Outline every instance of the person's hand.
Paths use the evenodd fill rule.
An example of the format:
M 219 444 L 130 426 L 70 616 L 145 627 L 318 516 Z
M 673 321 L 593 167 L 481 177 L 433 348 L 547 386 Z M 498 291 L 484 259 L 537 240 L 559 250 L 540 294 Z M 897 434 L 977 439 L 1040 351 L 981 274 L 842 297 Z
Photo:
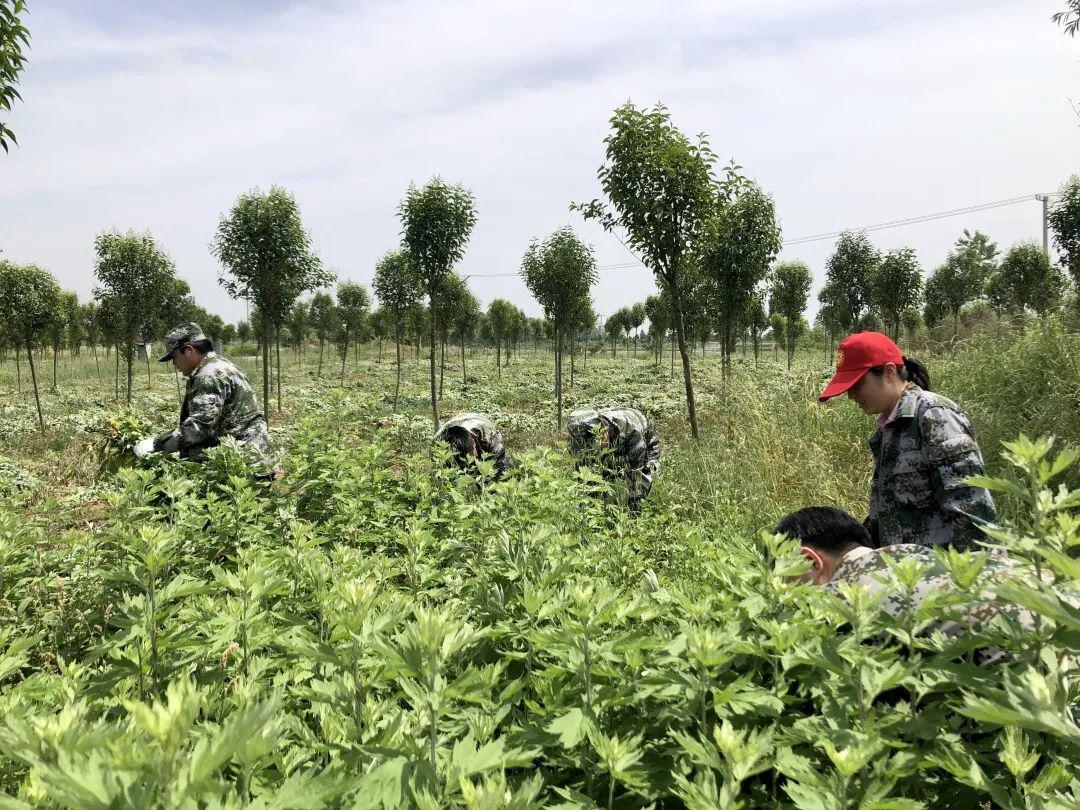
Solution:
M 136 443 L 133 448 L 134 454 L 140 458 L 144 457 L 154 452 L 154 438 L 145 438 Z

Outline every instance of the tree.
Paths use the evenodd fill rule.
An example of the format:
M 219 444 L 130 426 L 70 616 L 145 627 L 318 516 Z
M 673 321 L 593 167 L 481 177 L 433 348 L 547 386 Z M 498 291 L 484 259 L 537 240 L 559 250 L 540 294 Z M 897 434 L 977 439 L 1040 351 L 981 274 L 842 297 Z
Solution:
M 763 333 L 769 326 L 769 320 L 765 305 L 766 287 L 763 283 L 752 292 L 750 304 L 746 316 L 746 324 L 749 330 L 754 349 L 755 364 L 759 361 L 760 340 Z
M 958 331 L 959 314 L 964 305 L 974 301 L 983 295 L 986 283 L 996 267 L 995 258 L 998 252 L 996 245 L 984 234 L 978 231 L 973 234 L 965 230 L 943 265 L 932 274 L 936 277 L 934 294 L 938 298 L 934 306 L 944 306 L 946 311 L 952 314 L 954 338 Z M 929 278 L 926 288 L 929 295 Z
M 1080 306 L 1080 175 L 1074 175 L 1061 187 L 1057 200 L 1048 213 L 1048 225 L 1053 234 L 1054 245 L 1059 254 L 1059 264 L 1071 274 L 1077 294 L 1077 302 Z
M 487 322 L 491 338 L 495 342 L 497 350 L 497 377 L 501 377 L 501 359 L 503 346 L 508 343 L 517 315 L 517 308 L 510 302 L 504 299 L 498 298 L 490 302 L 487 314 Z
M 52 387 L 55 392 L 58 386 L 58 365 L 59 355 L 67 341 L 72 322 L 77 320 L 79 306 L 76 294 L 70 291 L 62 291 L 59 303 L 49 327 L 48 332 L 49 341 L 53 352 L 52 375 Z
M 444 376 L 446 365 L 446 346 L 459 309 L 468 305 L 468 300 L 471 296 L 466 283 L 457 273 L 451 272 L 441 281 L 437 305 L 434 309 L 437 335 L 438 334 L 440 345 L 438 396 L 440 402 L 442 397 Z
M 1066 11 L 1055 13 L 1051 18 L 1054 23 L 1062 26 L 1066 35 L 1070 36 L 1074 36 L 1080 28 L 1080 0 L 1066 0 L 1067 4 Z
M 868 310 L 872 296 L 871 287 L 880 263 L 880 255 L 865 233 L 844 232 L 840 236 L 833 254 L 827 262 L 826 282 L 819 296 L 820 302 L 829 304 L 849 332 L 858 332 L 861 320 Z
M 573 341 L 575 316 L 590 307 L 590 289 L 597 279 L 596 263 L 592 248 L 581 241 L 568 226 L 556 231 L 543 242 L 533 241 L 522 260 L 521 275 L 530 291 L 543 310 L 545 316 L 552 321 L 555 329 L 555 370 L 556 426 L 562 425 L 562 404 L 563 400 L 562 377 L 563 345 L 568 330 Z
M 455 336 L 459 339 L 461 355 L 463 385 L 467 384 L 465 342 L 472 337 L 479 322 L 481 313 L 479 302 L 463 282 L 464 290 L 453 312 L 451 320 Z
M 369 294 L 361 284 L 347 281 L 339 284 L 337 290 L 337 321 L 338 331 L 337 335 L 338 349 L 342 360 L 340 382 L 344 383 L 345 364 L 350 346 L 362 337 L 371 301 Z
M 604 330 L 611 342 L 612 359 L 616 357 L 616 341 L 624 332 L 627 313 L 626 308 L 620 308 L 607 317 L 604 323 Z
M 1029 309 L 1042 315 L 1059 303 L 1066 278 L 1060 268 L 1053 265 L 1042 247 L 1032 241 L 1016 243 L 1006 253 L 999 268 L 992 278 L 992 284 L 1002 289 L 997 295 L 1004 297 L 1004 302 L 1019 311 Z
M 476 220 L 475 199 L 463 185 L 448 185 L 437 177 L 421 188 L 410 186 L 405 199 L 399 206 L 399 215 L 403 228 L 403 242 L 410 255 L 427 293 L 429 306 L 434 314 L 440 290 L 440 284 L 463 255 Z M 431 317 L 429 325 L 430 353 L 430 394 L 434 427 L 438 429 L 439 423 L 435 379 L 435 318 Z
M 394 401 L 394 408 L 396 412 L 400 390 L 402 357 L 401 346 L 410 310 L 418 303 L 423 291 L 421 280 L 408 252 L 403 249 L 386 253 L 376 265 L 373 289 L 382 306 L 390 315 L 394 330 L 396 347 L 397 371 Z
M 236 325 L 236 332 L 237 338 L 242 345 L 246 343 L 251 337 L 251 323 L 247 320 L 241 320 Z
M 663 347 L 664 336 L 672 329 L 672 318 L 669 299 L 662 293 L 658 293 L 647 297 L 643 303 L 645 314 L 649 322 L 649 334 L 653 341 L 655 364 L 660 366 Z
M 774 351 L 774 361 L 778 361 L 778 349 L 781 344 L 786 345 L 786 338 L 787 318 L 771 307 L 771 301 L 770 303 L 769 326 L 773 343 Z M 785 355 L 788 356 L 788 352 L 785 348 Z M 789 370 L 790 368 L 790 356 L 789 359 Z
M 285 326 L 294 347 L 300 357 L 301 366 L 302 368 L 302 355 L 301 350 L 311 328 L 310 319 L 310 304 L 304 301 L 296 301 L 285 319 Z
M 793 261 L 778 264 L 774 270 L 770 292 L 769 306 L 770 312 L 780 315 L 784 320 L 783 327 L 787 360 L 787 368 L 790 370 L 797 341 L 800 335 L 801 326 L 804 322 L 802 316 L 806 309 L 812 278 L 810 268 L 803 262 Z
M 334 277 L 324 269 L 318 256 L 312 251 L 310 237 L 303 227 L 295 198 L 281 187 L 273 186 L 265 195 L 257 188 L 240 196 L 229 213 L 222 217 L 210 248 L 223 267 L 218 281 L 232 297 L 249 301 L 258 310 L 263 362 L 263 400 L 265 412 L 269 413 L 269 339 L 271 334 L 279 335 L 281 326 L 294 301 L 302 294 L 332 284 Z M 281 408 L 279 384 L 277 407 Z
M 890 251 L 882 258 L 879 269 L 871 281 L 871 304 L 878 313 L 894 339 L 899 340 L 901 314 L 906 310 L 919 307 L 921 303 L 922 287 L 922 272 L 915 251 L 910 248 L 901 248 Z
M 723 367 L 725 375 L 730 373 L 730 356 L 734 325 L 748 316 L 755 288 L 766 278 L 770 265 L 781 247 L 781 231 L 776 219 L 773 201 L 758 185 L 738 174 L 738 167 L 733 164 L 726 167 L 724 177 L 717 185 L 716 213 L 710 222 L 700 262 L 700 266 L 708 286 L 708 296 L 713 304 L 720 325 L 723 342 Z
M 24 0 L 0 0 L 0 110 L 10 112 L 15 100 L 22 100 L 16 88 L 21 73 L 27 60 L 23 50 L 29 47 L 29 32 L 21 22 L 20 15 L 26 13 L 26 4 Z M 5 152 L 9 151 L 9 143 L 17 143 L 14 133 L 0 120 L 0 145 Z
M 950 308 L 947 291 L 945 287 L 948 280 L 942 266 L 933 272 L 928 278 L 925 285 L 924 298 L 923 318 L 928 327 L 934 327 L 949 314 Z
M 711 169 L 716 158 L 702 135 L 694 143 L 673 125 L 667 109 L 660 104 L 648 111 L 627 103 L 616 110 L 610 122 L 612 130 L 606 140 L 606 159 L 597 176 L 613 210 L 609 212 L 599 200 L 571 206 L 587 219 L 596 219 L 607 232 L 624 231 L 630 248 L 637 251 L 670 296 L 682 365 L 687 406 L 692 436 L 699 437 L 691 367 L 684 326 L 683 278 L 703 237 L 715 205 Z
M 317 377 L 321 377 L 321 371 L 323 362 L 325 343 L 335 329 L 335 319 L 336 313 L 333 299 L 329 294 L 320 291 L 313 295 L 309 308 L 309 319 L 311 328 L 319 342 L 319 354 L 317 370 Z
M 43 434 L 45 427 L 34 363 L 33 348 L 44 335 L 55 317 L 61 303 L 61 289 L 51 274 L 35 265 L 19 265 L 0 259 L 0 323 L 7 334 L 25 348 L 30 369 L 40 429 Z
M 109 314 L 114 326 L 114 336 L 118 339 L 117 350 L 122 353 L 126 366 L 126 401 L 130 406 L 132 387 L 135 338 L 146 332 L 150 323 L 169 304 L 171 296 L 177 291 L 175 269 L 172 260 L 156 243 L 151 234 L 130 232 L 123 234 L 114 231 L 101 234 L 95 240 L 96 261 L 94 273 L 98 284 L 94 291 L 95 298 Z
M 237 334 L 237 330 L 235 325 L 230 323 L 226 323 L 222 326 L 220 336 L 223 345 L 231 345 L 236 340 Z

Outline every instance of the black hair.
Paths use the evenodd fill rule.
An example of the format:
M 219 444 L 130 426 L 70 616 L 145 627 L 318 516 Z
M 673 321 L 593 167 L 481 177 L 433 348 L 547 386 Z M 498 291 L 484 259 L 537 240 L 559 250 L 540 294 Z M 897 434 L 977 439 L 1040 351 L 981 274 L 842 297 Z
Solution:
M 817 506 L 800 509 L 790 513 L 783 518 L 776 527 L 775 533 L 785 535 L 803 544 L 830 554 L 842 554 L 856 546 L 871 546 L 871 538 L 866 528 L 848 513 L 835 507 Z
M 203 338 L 192 342 L 189 344 L 202 354 L 207 354 L 213 351 L 213 344 L 211 340 L 207 338 Z
M 920 361 L 902 355 L 903 364 L 897 367 L 897 373 L 901 380 L 912 382 L 924 391 L 931 391 L 931 383 L 928 370 Z M 878 365 L 868 370 L 878 376 L 883 374 L 885 365 Z
M 445 429 L 443 433 L 443 439 L 450 447 L 459 464 L 464 464 L 474 453 L 474 438 L 471 432 L 461 425 L 454 425 Z

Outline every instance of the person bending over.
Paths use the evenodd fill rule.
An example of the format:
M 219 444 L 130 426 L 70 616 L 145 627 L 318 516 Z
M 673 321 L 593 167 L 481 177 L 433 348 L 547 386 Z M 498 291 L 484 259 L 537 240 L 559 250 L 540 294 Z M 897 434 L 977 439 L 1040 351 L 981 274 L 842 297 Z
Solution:
M 177 370 L 187 377 L 185 395 L 180 414 L 178 427 L 156 437 L 143 439 L 134 446 L 135 455 L 142 457 L 157 452 L 178 452 L 181 458 L 198 462 L 205 461 L 205 450 L 217 445 L 227 436 L 234 438 L 250 450 L 253 469 L 259 476 L 274 476 L 275 466 L 271 455 L 268 428 L 254 392 L 243 373 L 231 362 L 213 352 L 211 342 L 196 323 L 185 323 L 171 330 L 165 337 L 165 352 L 159 362 L 172 361 Z
M 916 611 L 930 598 L 942 605 L 942 619 L 930 624 L 928 631 L 938 630 L 955 637 L 965 635 L 969 628 L 977 633 L 981 626 L 999 614 L 1006 616 L 1028 631 L 1035 627 L 1035 618 L 1031 612 L 1016 605 L 998 601 L 989 585 L 994 581 L 1017 574 L 1020 568 L 1002 551 L 988 550 L 986 563 L 977 583 L 981 588 L 970 601 L 952 604 L 948 596 L 958 591 L 955 582 L 933 548 L 918 544 L 901 544 L 876 548 L 870 547 L 871 538 L 865 526 L 843 510 L 831 507 L 807 507 L 788 514 L 777 525 L 775 532 L 799 543 L 803 554 L 812 567 L 802 579 L 838 592 L 842 583 L 858 584 L 873 594 L 888 591 L 881 604 L 882 610 L 894 617 Z M 922 565 L 922 573 L 909 596 L 891 586 L 890 558 L 896 560 L 915 558 Z M 998 648 L 988 647 L 976 651 L 975 659 L 978 664 L 992 663 L 1009 657 Z
M 588 464 L 598 464 L 604 479 L 611 480 L 620 476 L 626 478 L 628 485 L 628 507 L 633 514 L 640 511 L 641 503 L 648 495 L 660 467 L 660 441 L 652 423 L 641 411 L 632 407 L 624 406 L 598 410 L 586 409 L 573 411 L 568 419 L 569 448 L 579 467 Z
M 451 450 L 453 462 L 461 469 L 466 469 L 481 458 L 490 457 L 494 463 L 494 480 L 502 479 L 509 467 L 509 459 L 504 446 L 501 432 L 488 417 L 482 414 L 469 412 L 457 415 L 448 420 L 440 427 L 435 436 L 435 440 L 447 444 Z

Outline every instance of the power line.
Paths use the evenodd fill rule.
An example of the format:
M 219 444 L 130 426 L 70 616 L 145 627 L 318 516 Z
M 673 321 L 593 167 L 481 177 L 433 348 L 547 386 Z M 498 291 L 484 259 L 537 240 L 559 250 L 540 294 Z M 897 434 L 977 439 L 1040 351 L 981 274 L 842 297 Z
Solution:
M 790 239 L 783 242 L 784 245 L 794 245 L 835 238 L 839 236 L 846 231 L 862 231 L 867 232 L 881 230 L 932 221 L 974 212 L 983 211 L 1016 204 L 1037 199 L 1039 195 L 1025 195 L 950 210 L 920 215 L 869 225 Z
M 783 246 L 794 246 L 835 238 L 846 232 L 870 232 L 911 225 L 943 219 L 969 213 L 985 211 L 1031 201 L 1057 196 L 1061 193 L 1054 192 L 1049 194 L 1030 194 L 931 213 L 912 216 L 880 223 L 799 237 L 783 241 Z M 609 271 L 635 270 L 646 266 L 640 261 L 636 261 L 599 265 L 596 270 Z M 489 274 L 469 274 L 470 278 L 516 277 L 519 273 L 491 273 Z M 633 255 L 632 251 L 619 239 L 620 243 Z

